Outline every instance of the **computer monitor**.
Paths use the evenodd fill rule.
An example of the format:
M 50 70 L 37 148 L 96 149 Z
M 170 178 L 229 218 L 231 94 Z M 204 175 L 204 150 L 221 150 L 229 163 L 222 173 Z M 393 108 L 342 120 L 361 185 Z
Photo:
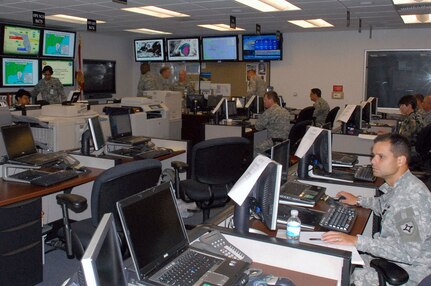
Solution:
M 235 97 L 232 99 L 234 99 L 236 103 L 236 107 L 237 109 L 241 109 L 245 107 L 246 101 L 245 103 L 246 99 L 245 97 Z
M 371 97 L 367 100 L 371 102 L 371 111 L 372 115 L 378 115 L 378 98 L 374 97 Z
M 247 103 L 246 102 L 245 108 L 247 108 L 252 112 L 256 114 L 258 114 L 263 113 L 264 109 L 263 97 L 257 96 L 252 96 Z
M 248 233 L 249 229 L 250 209 L 251 209 L 257 214 L 269 230 L 276 230 L 279 198 L 281 182 L 282 165 L 272 160 L 266 167 L 255 183 L 248 197 L 241 206 L 237 204 L 235 205 L 234 214 L 234 220 L 235 230 L 240 233 Z
M 298 168 L 298 178 L 305 178 L 309 176 L 310 166 L 316 167 L 325 171 L 325 173 L 332 173 L 332 135 L 330 130 L 323 129 L 316 127 L 309 128 L 304 136 L 305 139 L 312 133 L 319 129 L 321 130 L 318 136 L 314 140 L 308 150 L 299 161 Z M 308 140 L 302 140 L 298 150 L 300 150 L 303 144 L 307 144 Z
M 100 117 L 96 116 L 94 117 L 88 118 L 88 124 L 91 134 L 91 138 L 93 145 L 95 151 L 102 149 L 105 145 L 105 139 L 102 128 L 100 122 L 99 118 Z
M 188 94 L 186 98 L 186 104 L 187 108 L 194 110 L 201 110 L 201 111 L 206 109 L 206 101 L 203 94 Z
M 103 216 L 86 249 L 81 261 L 81 268 L 84 274 L 86 285 L 115 285 L 126 286 L 127 283 L 118 237 L 113 213 L 108 213 Z
M 289 167 L 290 157 L 290 140 L 288 139 L 273 146 L 272 146 L 270 151 L 271 153 L 271 159 L 282 165 L 282 179 L 287 179 L 287 172 Z
M 362 108 L 362 120 L 367 123 L 371 123 L 372 119 L 372 107 L 371 102 L 365 102 Z
M 220 111 L 222 106 L 226 99 L 222 97 L 216 105 L 211 112 L 212 114 L 216 114 Z
M 210 110 L 217 106 L 221 99 L 223 99 L 223 95 L 208 95 L 207 102 L 207 108 Z
M 235 100 L 226 100 L 222 106 L 222 113 L 225 114 L 225 118 L 228 119 L 229 117 L 237 115 L 237 111 L 236 102 Z
M 347 122 L 347 123 L 342 122 L 342 130 L 343 134 L 348 134 L 351 132 L 348 130 L 356 130 L 352 132 L 354 132 L 361 129 L 362 127 L 362 114 L 361 105 L 356 105 L 354 110 L 350 116 Z

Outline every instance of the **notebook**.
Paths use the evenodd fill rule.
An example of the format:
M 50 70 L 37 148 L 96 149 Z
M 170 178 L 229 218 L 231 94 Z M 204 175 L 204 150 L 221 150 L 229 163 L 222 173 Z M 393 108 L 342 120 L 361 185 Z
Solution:
M 179 285 L 236 285 L 249 265 L 247 262 L 235 260 L 190 247 L 187 233 L 180 215 L 172 187 L 170 183 L 165 183 L 142 192 L 117 202 L 117 207 L 137 276 L 144 284 L 173 285 L 166 277 L 170 270 L 185 266 L 186 270 L 190 271 L 190 267 L 183 265 L 183 260 L 192 255 L 196 256 L 192 260 L 196 259 L 197 265 L 202 265 L 204 261 L 216 261 L 209 270 L 202 273 L 198 270 L 199 276 L 186 283 L 179 283 Z M 179 270 L 175 270 L 176 275 L 180 274 Z
M 24 164 L 35 166 L 40 166 L 60 160 L 63 157 L 63 153 L 38 153 L 36 147 L 31 130 L 30 126 L 26 124 L 16 125 L 2 126 L 1 130 L 6 151 L 8 157 L 8 161 L 13 163 Z
M 117 113 L 109 115 L 109 119 L 111 132 L 111 138 L 109 138 L 109 142 L 132 145 L 137 145 L 145 143 L 151 139 L 143 136 L 132 136 L 132 129 L 130 115 L 128 112 L 126 113 L 117 114 Z

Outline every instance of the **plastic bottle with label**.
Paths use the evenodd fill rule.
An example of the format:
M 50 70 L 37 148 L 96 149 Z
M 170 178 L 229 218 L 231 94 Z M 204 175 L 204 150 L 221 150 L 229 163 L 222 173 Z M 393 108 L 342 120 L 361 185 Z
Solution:
M 291 210 L 291 215 L 289 219 L 287 220 L 286 233 L 287 239 L 293 241 L 299 241 L 300 234 L 301 228 L 301 222 L 298 216 L 298 210 Z

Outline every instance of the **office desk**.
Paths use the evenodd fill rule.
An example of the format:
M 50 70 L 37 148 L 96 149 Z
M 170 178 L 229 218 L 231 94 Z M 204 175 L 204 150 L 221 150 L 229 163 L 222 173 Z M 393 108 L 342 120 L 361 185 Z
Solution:
M 43 281 L 43 276 L 42 259 L 43 255 L 42 226 L 41 220 L 42 204 L 41 197 L 93 181 L 103 171 L 91 168 L 91 173 L 81 174 L 78 177 L 50 187 L 40 187 L 27 184 L 12 182 L 6 182 L 1 179 L 0 186 L 0 228 L 0 267 L 1 271 L 0 280 L 0 285 L 33 285 Z

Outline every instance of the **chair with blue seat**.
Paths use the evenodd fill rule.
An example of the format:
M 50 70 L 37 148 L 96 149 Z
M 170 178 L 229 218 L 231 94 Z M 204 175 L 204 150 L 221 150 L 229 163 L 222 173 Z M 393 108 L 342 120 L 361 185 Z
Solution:
M 113 213 L 116 223 L 118 231 L 121 232 L 122 228 L 116 209 L 116 202 L 144 190 L 157 185 L 161 172 L 161 165 L 160 161 L 152 159 L 146 159 L 118 165 L 106 170 L 95 179 L 93 186 L 91 196 L 91 218 L 76 222 L 70 223 L 68 213 L 68 209 L 78 213 L 84 211 L 87 206 L 87 202 L 85 198 L 79 195 L 73 194 L 60 194 L 56 196 L 58 205 L 62 206 L 64 227 L 62 232 L 65 240 L 67 257 L 71 258 L 76 257 L 77 259 L 81 258 L 91 238 L 101 219 L 105 213 Z M 120 241 L 125 252 L 125 241 L 121 239 L 122 235 L 119 233 Z

